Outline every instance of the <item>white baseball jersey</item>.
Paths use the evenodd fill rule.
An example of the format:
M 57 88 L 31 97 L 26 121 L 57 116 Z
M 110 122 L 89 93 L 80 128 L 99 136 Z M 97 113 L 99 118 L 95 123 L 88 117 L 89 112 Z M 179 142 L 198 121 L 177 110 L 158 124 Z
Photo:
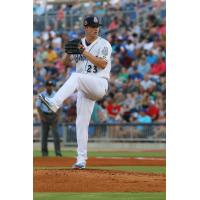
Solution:
M 98 67 L 93 64 L 82 55 L 73 55 L 73 58 L 76 63 L 76 72 L 81 73 L 88 74 L 96 76 L 103 77 L 108 79 L 110 78 L 111 62 L 111 56 L 112 48 L 109 42 L 106 40 L 100 37 L 99 36 L 96 40 L 89 45 L 87 47 L 86 43 L 85 38 L 82 38 L 82 43 L 84 46 L 86 51 L 90 52 L 93 55 L 97 57 L 105 59 L 107 62 L 106 68 L 102 69 Z
M 87 150 L 88 132 L 88 128 L 91 116 L 94 106 L 96 100 L 100 99 L 107 93 L 108 87 L 108 82 L 109 81 L 105 80 L 110 78 L 111 62 L 111 56 L 112 48 L 109 42 L 99 36 L 94 42 L 88 45 L 86 43 L 85 38 L 82 39 L 82 43 L 87 51 L 93 55 L 97 57 L 105 59 L 107 62 L 106 68 L 102 69 L 98 67 L 93 64 L 87 59 L 82 55 L 71 55 L 76 63 L 76 72 L 72 74 L 51 100 L 51 103 L 55 105 L 58 108 L 62 106 L 63 101 L 71 95 L 77 90 L 77 114 L 76 125 L 77 145 L 78 143 L 77 152 L 77 163 L 85 163 L 87 159 Z

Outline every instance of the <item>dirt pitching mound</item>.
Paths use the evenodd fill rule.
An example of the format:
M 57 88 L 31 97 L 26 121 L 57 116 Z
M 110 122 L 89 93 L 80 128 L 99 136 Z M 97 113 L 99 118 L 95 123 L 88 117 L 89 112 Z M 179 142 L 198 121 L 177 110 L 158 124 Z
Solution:
M 90 157 L 87 161 L 87 166 L 164 166 L 166 165 L 166 161 L 165 158 L 94 158 Z M 71 166 L 73 165 L 76 160 L 74 158 L 62 157 L 44 157 L 46 158 L 40 157 L 36 157 L 33 159 L 33 163 L 34 167 L 61 167 L 66 166 L 64 167 Z
M 89 169 L 79 170 L 64 169 L 60 170 L 56 170 L 52 169 L 48 170 L 43 170 L 39 169 L 34 171 L 33 177 L 34 181 L 33 184 L 33 188 L 34 192 L 165 192 L 166 182 L 166 176 L 162 174 L 144 173 L 128 172 L 118 171 Z

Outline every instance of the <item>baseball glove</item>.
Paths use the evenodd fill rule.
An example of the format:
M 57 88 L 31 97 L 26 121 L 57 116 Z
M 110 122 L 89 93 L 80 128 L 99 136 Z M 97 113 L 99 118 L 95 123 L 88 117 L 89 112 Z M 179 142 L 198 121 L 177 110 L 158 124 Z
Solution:
M 65 52 L 68 54 L 82 54 L 84 50 L 85 50 L 83 45 L 82 44 L 81 40 L 79 39 L 74 39 L 76 40 L 69 41 L 69 42 L 65 44 Z

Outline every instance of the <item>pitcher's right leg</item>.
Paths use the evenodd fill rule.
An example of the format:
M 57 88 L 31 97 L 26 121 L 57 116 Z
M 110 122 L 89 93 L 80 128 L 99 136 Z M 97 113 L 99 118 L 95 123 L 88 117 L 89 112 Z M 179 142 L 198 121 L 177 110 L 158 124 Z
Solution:
M 77 113 L 76 126 L 77 144 L 78 145 L 77 150 L 77 164 L 84 163 L 82 164 L 86 165 L 87 156 L 87 152 L 88 134 L 88 128 L 92 112 L 94 107 L 95 101 L 88 99 L 83 92 L 79 91 L 77 95 Z

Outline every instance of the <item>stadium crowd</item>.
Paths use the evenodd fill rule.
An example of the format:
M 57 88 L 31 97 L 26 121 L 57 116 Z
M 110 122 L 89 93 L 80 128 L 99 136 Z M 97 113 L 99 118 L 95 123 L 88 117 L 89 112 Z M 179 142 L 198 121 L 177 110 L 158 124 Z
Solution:
M 42 30 L 34 30 L 33 45 L 33 53 L 34 65 L 33 70 L 34 74 L 33 79 L 34 117 L 34 122 L 39 122 L 35 101 L 37 94 L 42 91 L 47 80 L 53 80 L 56 89 L 58 89 L 75 69 L 75 66 L 64 66 L 62 60 L 64 43 L 69 40 L 83 36 L 81 31 L 68 31 L 70 32 L 58 31 L 62 27 L 64 13 L 75 13 L 86 8 L 93 13 L 101 16 L 106 25 L 104 25 L 104 37 L 111 43 L 113 51 L 112 56 L 112 66 L 109 93 L 101 100 L 96 102 L 91 120 L 93 122 L 121 123 L 132 122 L 138 122 L 149 123 L 157 121 L 164 122 L 166 115 L 166 58 L 166 29 L 165 16 L 159 12 L 153 12 L 163 8 L 150 1 L 146 0 L 138 1 L 115 1 L 113 0 L 108 3 L 96 2 L 92 4 L 84 4 L 85 7 L 80 3 L 75 4 L 72 6 L 63 5 L 59 6 L 52 6 L 45 12 L 56 11 L 57 28 L 49 26 Z M 60 122 L 74 122 L 76 117 L 76 93 L 64 102 L 61 113 Z M 36 4 L 34 7 L 34 15 L 41 15 L 46 11 Z M 128 10 L 134 10 L 141 11 L 142 14 L 138 16 L 134 14 L 124 15 L 122 13 Z M 117 12 L 113 12 L 111 20 L 105 22 L 106 15 L 111 11 L 120 11 L 121 15 Z M 144 13 L 147 13 L 144 17 Z

